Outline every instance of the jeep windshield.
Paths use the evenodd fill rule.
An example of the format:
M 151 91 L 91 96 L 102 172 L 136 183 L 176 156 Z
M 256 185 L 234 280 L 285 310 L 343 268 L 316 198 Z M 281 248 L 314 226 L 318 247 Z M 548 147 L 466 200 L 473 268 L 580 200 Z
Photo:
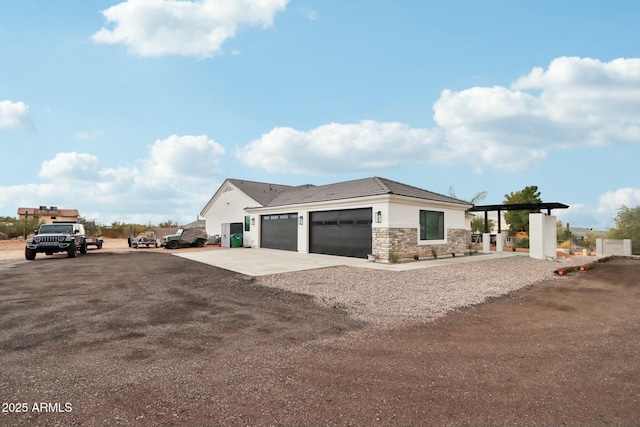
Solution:
M 73 230 L 73 225 L 57 224 L 49 224 L 47 225 L 43 225 L 40 227 L 39 234 L 71 234 Z

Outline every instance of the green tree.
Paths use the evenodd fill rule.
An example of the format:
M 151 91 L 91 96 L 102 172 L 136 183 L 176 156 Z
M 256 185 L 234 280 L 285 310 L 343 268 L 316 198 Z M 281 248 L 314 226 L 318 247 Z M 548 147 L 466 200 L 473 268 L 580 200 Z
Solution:
M 537 186 L 527 186 L 522 190 L 505 195 L 504 204 L 528 204 L 541 203 L 540 194 Z M 529 215 L 530 211 L 526 210 L 515 210 L 513 211 L 507 211 L 504 216 L 508 225 L 509 223 L 510 234 L 513 234 L 518 231 L 522 231 L 529 232 Z
M 472 233 L 484 233 L 485 227 L 484 218 L 479 216 L 472 218 L 470 224 Z M 488 219 L 488 229 L 490 230 L 494 228 L 495 226 L 495 220 L 491 219 Z
M 100 231 L 102 226 L 96 222 L 98 221 L 94 219 L 92 220 L 88 220 L 84 217 L 79 217 L 78 221 L 79 223 L 84 225 L 85 231 L 88 237 L 89 236 L 93 236 L 98 237 L 101 233 Z
M 26 237 L 34 233 L 34 231 L 38 229 L 40 224 L 40 218 L 38 217 L 31 216 L 26 219 L 18 219 L 10 217 L 4 217 L 0 218 L 0 232 L 8 238 L 15 238 L 21 236 Z
M 176 222 L 171 220 L 167 220 L 169 221 L 162 222 L 157 226 L 160 228 L 178 228 L 179 226 L 180 225 Z
M 618 211 L 617 217 L 614 220 L 616 227 L 614 228 L 609 228 L 608 233 L 609 238 L 616 239 L 631 239 L 632 243 L 632 252 L 635 254 L 640 254 L 640 205 L 633 208 L 629 208 L 623 204 Z

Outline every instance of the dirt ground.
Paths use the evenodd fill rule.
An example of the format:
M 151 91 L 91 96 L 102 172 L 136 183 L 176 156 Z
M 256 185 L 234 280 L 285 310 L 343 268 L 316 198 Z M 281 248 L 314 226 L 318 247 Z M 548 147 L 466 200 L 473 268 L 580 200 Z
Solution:
M 486 303 L 456 312 L 439 320 L 392 331 L 379 330 L 350 318 L 342 309 L 319 306 L 308 296 L 255 285 L 249 277 L 169 255 L 163 250 L 110 250 L 106 247 L 69 260 L 62 255 L 0 265 L 0 425 L 179 425 L 529 425 L 640 425 L 640 260 L 613 259 L 588 271 L 532 286 Z

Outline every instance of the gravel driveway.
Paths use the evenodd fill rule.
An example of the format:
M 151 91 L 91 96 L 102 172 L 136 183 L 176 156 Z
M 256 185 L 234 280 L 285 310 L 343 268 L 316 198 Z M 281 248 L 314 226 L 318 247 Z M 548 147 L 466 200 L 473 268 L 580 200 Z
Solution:
M 396 272 L 347 267 L 328 268 L 258 277 L 256 283 L 265 286 L 274 287 L 311 295 L 320 303 L 326 306 L 343 308 L 357 319 L 384 327 L 394 327 L 411 322 L 433 320 L 453 310 L 480 303 L 491 297 L 497 297 L 518 289 L 549 279 L 562 280 L 553 273 L 560 266 L 580 265 L 595 261 L 594 257 L 575 257 L 561 262 L 536 260 L 526 256 L 512 256 L 502 258 L 461 263 L 417 270 Z

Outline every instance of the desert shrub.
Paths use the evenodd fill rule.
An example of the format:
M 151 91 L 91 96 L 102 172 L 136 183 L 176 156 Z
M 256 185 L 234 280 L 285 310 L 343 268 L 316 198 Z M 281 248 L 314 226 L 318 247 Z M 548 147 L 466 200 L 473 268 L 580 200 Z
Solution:
M 516 240 L 516 246 L 519 248 L 529 248 L 529 239 L 527 238 L 520 238 Z

